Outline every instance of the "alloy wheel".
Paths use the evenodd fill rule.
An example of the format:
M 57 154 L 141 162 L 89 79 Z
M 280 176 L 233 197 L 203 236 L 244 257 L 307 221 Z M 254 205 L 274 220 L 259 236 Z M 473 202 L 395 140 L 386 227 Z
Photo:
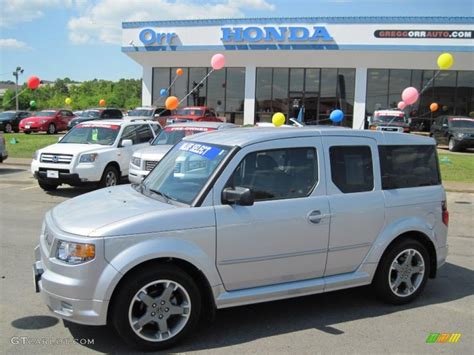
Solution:
M 109 171 L 106 176 L 105 182 L 106 180 L 106 187 L 113 186 L 117 185 L 117 178 L 114 172 L 113 171 Z
M 399 297 L 406 297 L 412 295 L 420 286 L 423 280 L 425 269 L 425 263 L 423 257 L 420 252 L 414 249 L 406 249 L 399 253 L 392 262 L 388 276 L 389 285 L 392 292 Z

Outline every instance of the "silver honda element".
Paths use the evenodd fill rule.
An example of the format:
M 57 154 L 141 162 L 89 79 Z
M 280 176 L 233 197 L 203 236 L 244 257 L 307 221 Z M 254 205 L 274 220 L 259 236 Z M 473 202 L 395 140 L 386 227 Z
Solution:
M 199 320 L 218 309 L 318 293 L 371 284 L 377 297 L 394 304 L 404 304 L 416 298 L 446 259 L 448 214 L 433 139 L 405 134 L 316 127 L 312 128 L 241 128 L 189 136 L 173 147 L 141 184 L 105 188 L 64 202 L 46 213 L 34 266 L 35 284 L 53 314 L 73 322 L 94 325 L 111 324 L 126 342 L 137 348 L 155 350 L 170 347 L 188 335 L 192 335 Z

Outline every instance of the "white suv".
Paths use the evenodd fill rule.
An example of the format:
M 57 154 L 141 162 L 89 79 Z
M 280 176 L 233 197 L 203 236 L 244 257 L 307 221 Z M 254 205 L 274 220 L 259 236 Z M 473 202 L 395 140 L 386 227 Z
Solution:
M 41 188 L 47 191 L 53 190 L 63 183 L 75 186 L 91 183 L 97 183 L 102 187 L 117 185 L 121 178 L 128 175 L 129 162 L 132 155 L 135 151 L 144 147 L 161 131 L 161 127 L 157 122 L 145 121 L 103 120 L 105 121 L 90 121 L 79 124 L 57 143 L 36 151 L 31 166 L 31 172 L 38 181 Z

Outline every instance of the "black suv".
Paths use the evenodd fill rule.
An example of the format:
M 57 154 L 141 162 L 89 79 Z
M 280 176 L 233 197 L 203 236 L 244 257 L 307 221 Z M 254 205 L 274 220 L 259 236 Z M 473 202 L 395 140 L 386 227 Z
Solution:
M 438 144 L 447 144 L 450 151 L 458 151 L 474 147 L 474 119 L 472 118 L 460 116 L 440 116 L 435 119 L 431 127 L 430 136 L 434 138 Z
M 26 111 L 6 111 L 0 113 L 0 131 L 5 131 L 3 132 L 10 133 L 14 132 L 19 133 L 19 122 L 23 119 L 31 116 L 31 113 Z
M 122 111 L 116 108 L 95 108 L 93 109 L 89 109 L 82 111 L 81 116 L 75 118 L 69 122 L 68 126 L 68 130 L 72 129 L 76 125 L 80 123 L 93 120 L 106 119 L 122 119 L 123 115 Z

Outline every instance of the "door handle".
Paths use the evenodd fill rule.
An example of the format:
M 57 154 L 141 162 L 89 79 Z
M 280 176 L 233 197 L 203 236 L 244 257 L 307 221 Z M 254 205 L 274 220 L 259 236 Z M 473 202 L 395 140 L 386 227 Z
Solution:
M 308 213 L 307 217 L 310 223 L 317 224 L 318 224 L 322 221 L 320 220 L 327 218 L 332 217 L 332 214 L 321 214 L 321 211 L 319 210 L 313 210 Z

